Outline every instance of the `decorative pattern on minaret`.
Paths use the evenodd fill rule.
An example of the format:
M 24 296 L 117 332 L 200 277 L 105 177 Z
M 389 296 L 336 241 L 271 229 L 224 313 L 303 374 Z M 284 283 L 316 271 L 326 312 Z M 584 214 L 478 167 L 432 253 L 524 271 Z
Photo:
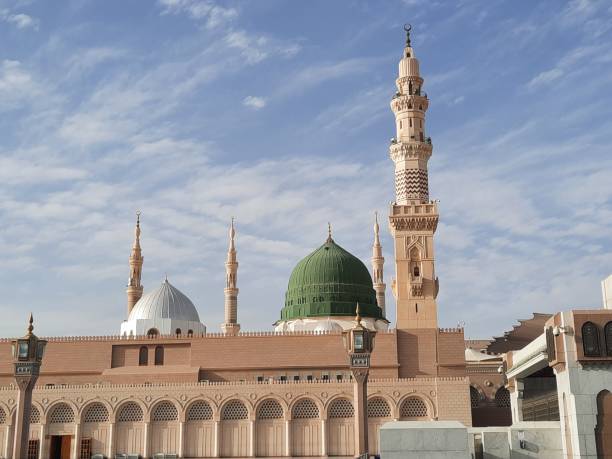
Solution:
M 140 227 L 140 212 L 137 212 L 137 220 L 135 230 L 135 238 L 130 257 L 129 256 L 130 274 L 126 291 L 128 302 L 127 300 L 128 317 L 133 307 L 142 296 L 143 292 L 143 287 L 141 283 L 143 260 L 140 242 L 140 236 L 141 232 Z
M 239 290 L 237 287 L 237 273 L 238 269 L 237 254 L 235 247 L 235 235 L 234 218 L 232 217 L 229 233 L 229 246 L 225 265 L 226 269 L 226 285 L 224 290 L 225 300 L 224 308 L 225 316 L 225 320 L 221 327 L 223 333 L 235 335 L 239 332 L 240 326 L 237 322 L 237 298 Z
M 382 252 L 382 247 L 380 241 L 379 234 L 378 213 L 375 211 L 374 237 L 374 241 L 372 249 L 372 256 L 371 260 L 372 264 L 373 282 L 373 286 L 376 293 L 377 303 L 382 310 L 383 316 L 386 317 L 385 302 L 385 295 L 386 285 L 384 282 L 384 272 L 383 274 L 384 258 Z
M 432 141 L 425 133 L 425 114 L 429 105 L 427 94 L 421 90 L 424 80 L 420 77 L 419 63 L 414 54 L 410 36 L 411 26 L 405 25 L 406 43 L 399 65 L 399 74 L 396 80 L 397 91 L 390 104 L 396 120 L 396 136 L 391 140 L 390 155 L 395 165 L 395 188 L 396 198 L 391 207 L 389 219 L 390 227 L 395 243 L 395 265 L 397 278 L 393 281 L 392 288 L 396 300 L 397 314 L 397 328 L 437 328 L 437 310 L 436 299 L 438 291 L 438 280 L 435 274 L 433 238 L 438 222 L 437 204 L 429 199 L 428 162 L 432 153 Z

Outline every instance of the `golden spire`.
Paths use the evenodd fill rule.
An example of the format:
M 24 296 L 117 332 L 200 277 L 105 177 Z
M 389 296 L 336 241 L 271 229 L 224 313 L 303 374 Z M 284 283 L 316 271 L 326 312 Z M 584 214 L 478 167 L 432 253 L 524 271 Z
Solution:
M 359 303 L 357 301 L 356 308 L 356 321 L 359 326 L 361 326 L 361 322 L 360 309 Z

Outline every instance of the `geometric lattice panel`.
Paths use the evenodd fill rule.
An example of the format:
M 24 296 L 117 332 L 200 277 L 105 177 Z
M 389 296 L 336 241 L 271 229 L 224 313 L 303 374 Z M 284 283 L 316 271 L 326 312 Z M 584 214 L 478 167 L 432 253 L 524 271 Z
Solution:
M 497 407 L 510 407 L 511 403 L 510 402 L 510 395 L 509 391 L 505 388 L 503 387 L 499 389 L 498 390 L 495 395 L 495 402 Z
M 245 405 L 241 401 L 237 400 L 232 400 L 226 404 L 223 409 L 221 419 L 224 420 L 243 420 L 248 419 L 248 411 Z
M 422 418 L 427 417 L 428 412 L 427 407 L 425 403 L 422 399 L 415 397 L 410 397 L 405 400 L 402 404 L 400 408 L 400 418 Z
M 208 403 L 200 400 L 191 405 L 187 414 L 187 421 L 194 421 L 211 420 L 213 415 L 212 409 Z
M 354 417 L 354 409 L 353 405 L 351 401 L 346 399 L 340 399 L 333 401 L 329 408 L 329 418 L 349 418 Z
M 305 398 L 296 403 L 293 409 L 292 417 L 295 419 L 315 419 L 320 417 L 319 409 L 315 402 L 311 399 Z
M 140 406 L 133 402 L 129 402 L 123 405 L 117 417 L 117 422 L 139 422 L 143 421 L 143 412 Z
M 470 386 L 470 395 L 471 407 L 474 408 L 478 407 L 480 402 L 480 394 L 477 389 L 472 386 Z
M 30 424 L 39 424 L 41 419 L 40 411 L 39 411 L 37 407 L 33 406 L 32 405 L 30 416 Z
M 99 403 L 94 403 L 88 407 L 83 416 L 82 422 L 86 423 L 103 422 L 109 422 L 109 414 L 107 408 L 103 404 Z
M 74 413 L 71 407 L 65 403 L 61 403 L 53 407 L 49 415 L 48 422 L 49 424 L 64 423 L 70 423 L 74 422 Z
M 385 399 L 381 398 L 375 398 L 368 401 L 368 417 L 373 418 L 384 418 L 391 417 L 391 410 L 389 405 Z
M 4 409 L 0 408 L 0 424 L 5 424 L 7 419 L 7 415 Z
M 257 411 L 257 419 L 279 419 L 283 418 L 283 410 L 280 404 L 275 400 L 265 400 L 259 407 Z
M 171 402 L 164 401 L 155 406 L 152 415 L 152 421 L 173 421 L 178 419 L 178 412 L 176 407 Z

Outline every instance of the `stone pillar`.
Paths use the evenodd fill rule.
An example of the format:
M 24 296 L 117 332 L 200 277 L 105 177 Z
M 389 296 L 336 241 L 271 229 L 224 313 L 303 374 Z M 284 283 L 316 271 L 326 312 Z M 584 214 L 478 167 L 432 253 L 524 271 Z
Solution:
M 292 442 L 291 433 L 291 420 L 287 419 L 285 422 L 285 456 L 287 457 L 291 457 L 291 446 Z
M 360 456 L 368 453 L 368 429 L 367 406 L 367 370 L 353 370 L 354 384 L 354 395 L 353 399 L 355 414 L 355 455 Z
M 522 408 L 524 384 L 522 380 L 517 378 L 515 381 L 515 390 L 510 393 L 511 399 L 511 411 L 513 424 L 515 423 L 522 422 L 523 420 Z
M 214 425 L 214 443 L 213 456 L 216 457 L 220 457 L 220 434 L 221 436 L 220 427 L 220 422 L 219 420 L 215 420 Z
M 149 458 L 150 456 L 150 445 L 149 447 L 150 439 L 149 440 L 150 432 L 150 424 L 148 421 L 144 423 L 144 448 L 143 457 L 145 458 Z
M 22 381 L 18 381 L 18 399 L 15 416 L 14 431 L 13 458 L 16 459 L 26 459 L 27 455 L 29 435 L 29 426 L 33 385 L 29 382 Z
M 185 434 L 185 422 L 183 421 L 179 421 L 179 437 L 178 454 L 179 458 L 183 458 L 184 454 Z
M 255 421 L 250 419 L 249 424 L 250 422 L 249 431 L 249 444 L 248 453 L 249 457 L 255 457 L 256 430 Z
M 6 430 L 5 445 L 3 445 L 3 453 L 5 458 L 7 458 L 11 457 L 11 439 L 13 438 L 12 433 L 12 427 L 11 423 L 6 425 Z
M 322 456 L 327 456 L 327 419 L 323 418 L 321 422 L 321 440 Z
M 74 437 L 74 447 L 72 450 L 72 459 L 78 459 L 80 458 L 80 454 L 81 430 L 80 421 L 78 421 L 75 426 Z
M 109 428 L 109 433 L 107 449 L 107 457 L 112 458 L 114 457 L 115 441 L 115 427 L 116 429 L 115 423 L 110 423 Z
M 46 456 L 45 452 L 45 448 L 46 440 L 45 442 L 46 428 L 46 424 L 42 424 L 41 423 L 40 428 L 39 453 L 38 458 L 39 459 L 44 459 Z

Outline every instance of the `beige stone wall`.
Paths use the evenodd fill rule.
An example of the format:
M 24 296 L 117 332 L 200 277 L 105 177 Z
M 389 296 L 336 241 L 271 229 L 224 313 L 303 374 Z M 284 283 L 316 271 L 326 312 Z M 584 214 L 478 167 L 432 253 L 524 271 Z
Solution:
M 348 382 L 229 383 L 193 383 L 146 385 L 84 385 L 60 387 L 37 387 L 33 396 L 33 403 L 40 412 L 42 429 L 48 434 L 53 432 L 74 435 L 77 440 L 89 436 L 96 451 L 102 451 L 108 455 L 115 452 L 136 452 L 144 456 L 150 456 L 158 452 L 184 454 L 188 451 L 201 457 L 223 454 L 230 455 L 260 452 L 302 454 L 322 455 L 329 453 L 353 454 L 346 449 L 354 429 L 352 416 L 329 416 L 331 407 L 339 398 L 352 402 L 353 384 Z M 370 436 L 374 435 L 383 421 L 400 418 L 401 405 L 409 398 L 418 399 L 427 408 L 426 419 L 455 419 L 470 426 L 468 380 L 464 378 L 446 378 L 374 379 L 369 384 L 369 399 L 380 399 L 389 411 L 381 417 L 370 417 Z M 10 431 L 16 396 L 14 388 L 0 386 L 0 406 L 7 414 L 4 424 L 0 424 L 0 437 Z M 83 423 L 86 410 L 93 403 L 101 403 L 108 410 L 108 420 L 97 423 Z M 142 419 L 131 422 L 119 422 L 118 415 L 127 402 L 135 402 L 142 410 Z M 310 399 L 316 411 L 313 417 L 294 419 L 294 409 L 299 400 Z M 259 409 L 266 400 L 274 400 L 280 406 L 279 417 L 271 419 L 259 419 Z M 193 404 L 203 400 L 210 408 L 210 419 L 190 420 L 188 415 Z M 156 407 L 165 401 L 169 402 L 176 411 L 176 419 L 155 420 Z M 61 423 L 51 424 L 53 411 L 62 403 L 66 404 L 73 420 L 62 416 Z M 224 411 L 233 402 L 245 408 L 244 417 L 235 410 Z M 43 451 L 48 451 L 49 439 L 43 441 Z M 9 445 L 5 442 L 0 447 L 3 453 Z M 40 432 L 41 428 L 35 427 L 32 432 Z

